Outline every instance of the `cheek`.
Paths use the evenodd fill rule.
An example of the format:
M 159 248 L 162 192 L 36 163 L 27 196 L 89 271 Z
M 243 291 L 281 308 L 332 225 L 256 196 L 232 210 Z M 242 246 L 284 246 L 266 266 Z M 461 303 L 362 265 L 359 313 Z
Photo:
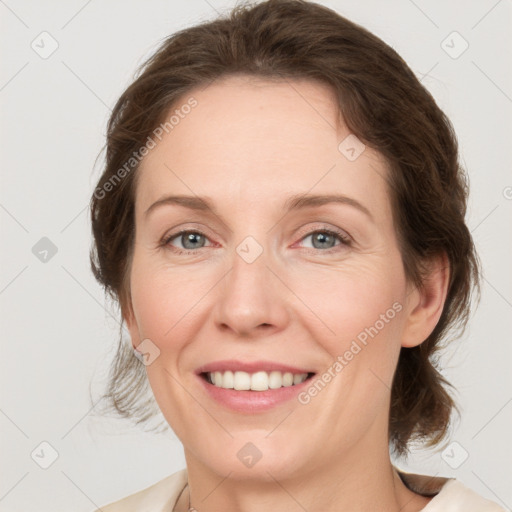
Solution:
M 331 391 L 337 396 L 343 395 L 348 400 L 344 405 L 334 401 L 336 410 L 346 407 L 356 410 L 361 406 L 359 400 L 370 401 L 375 409 L 384 399 L 391 385 L 399 353 L 404 322 L 405 281 L 400 266 L 375 264 L 369 265 L 358 265 L 352 269 L 347 266 L 335 272 L 331 269 L 322 273 L 301 273 L 301 279 L 295 281 L 297 294 L 307 306 L 305 310 L 304 325 L 324 351 L 329 354 L 331 361 L 339 363 L 335 368 L 331 366 L 328 371 L 336 376 Z
M 358 338 L 364 341 L 368 329 L 375 333 L 374 327 L 381 333 L 396 334 L 400 329 L 402 318 L 400 314 L 405 286 L 400 272 L 394 272 L 389 266 L 384 271 L 375 266 L 365 266 L 360 265 L 356 268 L 343 267 L 336 271 L 332 268 L 314 272 L 301 272 L 300 276 L 291 277 L 294 291 L 306 307 L 305 312 L 309 328 L 315 330 L 319 340 L 325 340 L 335 349 L 340 342 Z
M 176 333 L 181 330 L 187 323 L 187 318 L 193 318 L 194 310 L 201 298 L 205 293 L 205 284 L 207 277 L 196 272 L 191 280 L 190 273 L 182 270 L 171 269 L 163 265 L 155 265 L 149 260 L 146 265 L 141 260 L 139 265 L 134 264 L 131 286 L 132 301 L 136 317 L 140 335 L 154 340 L 157 345 L 164 345 L 172 339 L 177 339 Z
M 133 306 L 140 339 L 149 339 L 158 347 L 159 353 L 152 363 L 146 366 L 147 377 L 157 404 L 174 431 L 180 436 L 186 437 L 186 425 L 194 420 L 183 412 L 190 409 L 190 396 L 183 392 L 183 386 L 179 383 L 182 379 L 182 362 L 186 349 L 186 345 L 194 335 L 197 324 L 195 317 L 199 300 L 205 293 L 204 279 L 195 275 L 190 280 L 190 274 L 181 270 L 171 270 L 166 266 L 152 262 L 150 258 L 144 259 L 141 256 L 139 260 L 134 259 L 131 288 Z

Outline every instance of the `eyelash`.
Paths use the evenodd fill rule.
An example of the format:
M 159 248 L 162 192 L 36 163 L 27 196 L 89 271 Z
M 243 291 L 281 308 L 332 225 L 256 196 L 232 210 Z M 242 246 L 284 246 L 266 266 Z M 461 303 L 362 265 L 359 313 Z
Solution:
M 303 235 L 300 239 L 300 242 L 309 236 L 320 233 L 328 234 L 328 235 L 336 237 L 341 243 L 333 247 L 325 250 L 312 248 L 306 248 L 306 250 L 328 254 L 330 254 L 338 251 L 341 246 L 351 246 L 352 240 L 343 232 L 325 228 L 321 228 L 309 232 Z M 187 230 L 183 230 L 164 237 L 159 245 L 161 247 L 169 247 L 174 252 L 180 255 L 193 254 L 197 254 L 200 249 L 204 249 L 205 247 L 193 250 L 186 250 L 177 248 L 170 245 L 170 241 L 183 235 L 184 234 L 194 234 L 203 236 L 208 239 L 206 235 L 200 231 L 191 229 Z

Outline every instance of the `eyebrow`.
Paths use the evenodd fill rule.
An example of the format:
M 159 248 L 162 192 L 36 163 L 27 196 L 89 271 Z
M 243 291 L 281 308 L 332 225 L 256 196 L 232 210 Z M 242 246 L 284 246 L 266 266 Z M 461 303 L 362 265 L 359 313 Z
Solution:
M 373 220 L 370 210 L 358 201 L 347 196 L 336 194 L 313 195 L 311 194 L 298 194 L 288 198 L 284 204 L 284 210 L 286 213 L 312 207 L 317 207 L 332 203 L 347 205 L 359 210 Z M 185 207 L 192 210 L 203 211 L 209 211 L 221 219 L 210 198 L 205 197 L 182 195 L 170 195 L 161 198 L 152 204 L 143 214 L 146 219 L 153 210 L 164 205 L 177 205 Z

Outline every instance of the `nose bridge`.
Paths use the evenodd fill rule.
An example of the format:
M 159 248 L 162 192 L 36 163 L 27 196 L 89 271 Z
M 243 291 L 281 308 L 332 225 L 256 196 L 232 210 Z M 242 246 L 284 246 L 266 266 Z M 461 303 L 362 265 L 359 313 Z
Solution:
M 275 328 L 282 328 L 286 322 L 285 288 L 267 267 L 273 267 L 268 234 L 263 230 L 258 230 L 258 235 L 247 235 L 235 247 L 230 261 L 231 270 L 227 275 L 217 305 L 217 322 L 229 327 L 238 334 L 247 333 L 263 324 L 271 325 Z
M 262 235 L 258 235 L 258 241 L 254 235 L 247 235 L 240 243 L 236 245 L 231 261 L 232 268 L 226 293 L 232 297 L 236 302 L 245 308 L 251 305 L 254 310 L 263 311 L 263 305 L 267 303 L 270 298 L 271 288 L 269 281 L 270 273 L 267 267 L 270 262 L 271 256 L 269 252 L 267 241 L 262 239 Z
M 237 197 L 235 211 L 243 213 L 234 220 L 233 243 L 233 252 L 230 259 L 232 268 L 230 280 L 248 282 L 255 281 L 262 290 L 268 284 L 269 272 L 266 266 L 272 265 L 271 238 L 274 232 L 268 230 L 268 220 L 265 216 L 266 212 L 262 209 L 262 205 L 252 202 L 247 197 L 245 201 L 242 194 Z

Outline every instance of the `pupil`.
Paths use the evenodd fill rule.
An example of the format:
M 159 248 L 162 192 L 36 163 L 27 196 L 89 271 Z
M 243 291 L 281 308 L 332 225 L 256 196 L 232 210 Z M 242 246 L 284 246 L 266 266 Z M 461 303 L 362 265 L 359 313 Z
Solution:
M 189 233 L 188 235 L 184 235 L 184 239 L 185 243 L 184 242 L 183 246 L 188 249 L 192 249 L 197 248 L 194 246 L 189 246 L 186 244 L 197 242 L 196 238 L 202 236 L 202 235 L 195 233 Z
M 319 248 L 315 246 L 315 242 L 318 241 L 322 244 L 323 244 L 327 243 L 329 248 L 332 246 L 327 242 L 332 242 L 333 240 L 333 236 L 328 234 L 322 233 L 317 233 L 313 238 L 313 245 L 317 248 Z M 325 248 L 325 246 L 321 245 L 320 248 Z

